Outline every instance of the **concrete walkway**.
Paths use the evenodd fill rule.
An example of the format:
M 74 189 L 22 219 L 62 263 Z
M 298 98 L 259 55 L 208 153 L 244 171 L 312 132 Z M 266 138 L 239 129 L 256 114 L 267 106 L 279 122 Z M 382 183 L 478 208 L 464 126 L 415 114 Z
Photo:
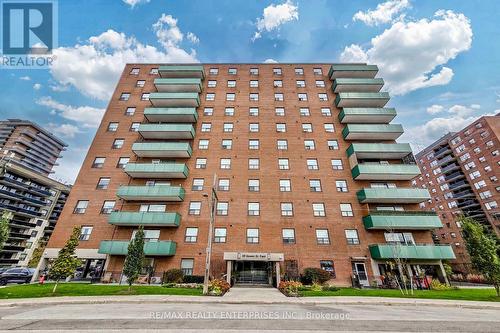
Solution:
M 233 302 L 235 301 L 240 302 L 267 302 L 287 302 L 287 297 L 281 293 L 278 289 L 274 288 L 266 287 L 239 287 L 237 286 L 230 289 L 222 298 L 224 301 Z

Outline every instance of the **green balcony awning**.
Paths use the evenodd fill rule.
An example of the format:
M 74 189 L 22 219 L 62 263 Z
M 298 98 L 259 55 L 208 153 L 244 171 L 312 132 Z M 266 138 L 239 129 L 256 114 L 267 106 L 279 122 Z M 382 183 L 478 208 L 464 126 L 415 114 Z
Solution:
M 202 91 L 201 78 L 158 78 L 154 80 L 154 84 L 158 92 L 194 92 L 198 93 Z
M 168 122 L 177 123 L 193 123 L 197 122 L 198 116 L 196 108 L 177 108 L 174 107 L 170 108 L 144 108 L 144 117 L 150 122 L 155 122 L 170 123 Z
M 391 141 L 395 140 L 401 136 L 404 132 L 403 127 L 399 124 L 347 124 L 343 130 L 342 133 L 345 140 L 376 140 Z
M 412 153 L 411 145 L 407 143 L 396 143 L 392 144 L 376 143 L 352 143 L 346 151 L 348 156 L 355 154 L 357 159 L 401 159 L 408 155 Z
M 176 251 L 176 243 L 173 241 L 151 241 L 145 242 L 144 251 L 146 256 L 171 256 L 175 255 Z M 115 255 L 127 255 L 128 249 L 129 241 L 108 240 L 104 240 L 100 242 L 98 253 L 102 254 Z
M 371 230 L 430 230 L 442 227 L 441 220 L 435 212 L 417 211 L 372 211 L 368 215 L 363 217 L 363 222 L 366 229 Z
M 340 108 L 347 107 L 345 108 L 354 107 L 370 107 L 381 108 L 385 106 L 390 99 L 389 93 L 385 92 L 341 92 L 336 95 L 335 101 L 335 105 Z
M 178 227 L 180 223 L 181 218 L 180 214 L 173 212 L 133 212 L 120 211 L 116 212 L 112 212 L 109 217 L 108 222 L 109 224 L 121 226 L 143 226 L 166 227 Z
M 342 108 L 339 114 L 339 119 L 341 123 L 353 123 L 368 124 L 372 123 L 381 124 L 388 124 L 396 117 L 397 113 L 394 108 Z
M 333 93 L 348 92 L 379 92 L 383 86 L 384 82 L 382 78 L 336 78 L 333 83 L 332 87 Z
M 178 186 L 158 185 L 152 186 L 120 186 L 117 192 L 117 196 L 122 199 L 129 201 L 183 201 L 185 193 L 185 191 L 182 187 Z
M 203 65 L 161 65 L 158 71 L 160 76 L 163 78 L 197 78 L 204 79 L 205 75 L 204 74 L 204 69 Z
M 358 199 L 360 203 L 419 203 L 431 199 L 428 189 L 416 188 L 365 188 L 360 190 L 356 194 Z
M 187 178 L 189 171 L 188 166 L 184 163 L 160 163 L 156 164 L 150 163 L 133 163 L 129 162 L 125 167 L 124 170 L 130 177 L 135 178 Z
M 369 248 L 372 259 L 379 260 L 384 260 L 400 258 L 402 259 L 421 260 L 452 260 L 456 258 L 452 248 L 450 245 L 436 245 L 432 244 L 426 245 L 404 245 L 382 244 L 377 244 L 373 245 L 370 245 Z
M 351 170 L 353 178 L 356 180 L 410 180 L 419 175 L 420 173 L 419 167 L 415 164 L 389 164 L 361 163 L 363 164 L 358 164 Z
M 185 140 L 193 139 L 195 135 L 195 130 L 192 124 L 140 124 L 138 130 L 139 134 L 145 139 L 187 139 Z
M 378 71 L 378 67 L 376 65 L 358 64 L 352 64 L 347 63 L 343 64 L 332 64 L 329 71 L 328 75 L 331 80 L 338 78 L 374 78 Z
M 198 93 L 188 92 L 157 92 L 153 93 L 150 93 L 149 99 L 151 103 L 154 107 L 198 107 L 200 104 L 200 98 Z
M 183 158 L 187 158 L 191 157 L 192 153 L 192 149 L 190 144 L 185 142 L 137 142 L 132 145 L 132 150 L 137 156 L 142 157 L 162 157 Z

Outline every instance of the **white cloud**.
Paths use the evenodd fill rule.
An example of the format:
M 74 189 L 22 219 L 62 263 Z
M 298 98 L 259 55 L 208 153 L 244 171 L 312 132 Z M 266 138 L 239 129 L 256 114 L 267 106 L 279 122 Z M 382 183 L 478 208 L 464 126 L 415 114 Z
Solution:
M 36 90 L 40 90 L 42 86 L 40 83 L 36 83 L 33 85 L 33 89 Z
M 453 70 L 444 66 L 449 60 L 453 59 L 460 53 L 470 49 L 473 35 L 469 19 L 462 14 L 442 10 L 435 13 L 434 19 L 424 19 L 409 22 L 401 21 L 395 23 L 381 34 L 372 38 L 370 47 L 365 50 L 360 45 L 354 44 L 346 47 L 341 55 L 341 61 L 352 62 L 367 62 L 377 64 L 380 69 L 380 76 L 384 78 L 388 90 L 395 95 L 401 95 L 419 89 L 439 85 L 444 85 L 450 82 L 453 76 Z
M 130 6 L 133 8 L 137 5 L 148 3 L 151 1 L 149 0 L 122 0 L 124 3 Z
M 200 40 L 199 39 L 194 33 L 190 32 L 187 33 L 187 38 L 190 42 L 194 44 L 198 44 Z
M 445 108 L 441 105 L 434 104 L 427 108 L 427 113 L 432 114 L 436 114 L 442 112 L 444 109 Z
M 359 11 L 353 15 L 353 21 L 361 21 L 370 26 L 382 24 L 392 22 L 394 17 L 405 9 L 410 8 L 410 2 L 407 0 L 390 0 L 383 3 L 378 4 L 375 10 Z
M 60 124 L 50 123 L 45 126 L 49 131 L 66 138 L 74 138 L 76 134 L 81 133 L 81 132 L 77 126 L 70 124 Z
M 97 127 L 100 123 L 105 110 L 88 106 L 82 106 L 76 107 L 60 103 L 54 100 L 50 97 L 43 97 L 36 101 L 37 104 L 51 108 L 55 112 L 64 118 L 70 120 L 74 121 L 78 123 L 84 127 Z
M 279 62 L 271 58 L 267 58 L 269 59 L 264 60 L 264 63 L 277 63 Z
M 260 38 L 262 36 L 262 32 L 266 31 L 269 32 L 273 30 L 278 29 L 281 25 L 291 21 L 299 19 L 298 6 L 294 4 L 289 0 L 285 1 L 287 2 L 278 5 L 272 4 L 265 8 L 264 9 L 262 18 L 258 18 L 256 23 L 257 29 L 252 39 L 253 40 Z
M 18 78 L 21 80 L 26 81 L 30 81 L 31 79 L 31 77 L 29 76 L 23 76 Z
M 135 38 L 113 30 L 109 30 L 97 36 L 92 36 L 83 44 L 78 44 L 72 47 L 63 47 L 57 48 L 53 52 L 57 59 L 49 69 L 56 83 L 52 85 L 52 89 L 58 91 L 66 89 L 70 86 L 74 86 L 78 91 L 87 96 L 101 100 L 109 100 L 126 63 L 142 63 L 199 62 L 196 58 L 196 52 L 192 50 L 187 52 L 178 45 L 183 39 L 183 34 L 177 26 L 177 20 L 169 15 L 162 14 L 159 20 L 153 25 L 153 29 L 163 49 L 138 42 Z

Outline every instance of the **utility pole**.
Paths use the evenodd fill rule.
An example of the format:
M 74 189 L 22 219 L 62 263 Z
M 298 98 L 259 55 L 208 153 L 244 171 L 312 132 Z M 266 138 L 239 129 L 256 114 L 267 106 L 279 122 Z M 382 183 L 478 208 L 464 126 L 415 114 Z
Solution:
M 208 235 L 208 239 L 206 251 L 206 258 L 204 279 L 203 292 L 204 295 L 208 294 L 208 288 L 210 273 L 210 269 L 212 246 L 212 241 L 214 232 L 215 218 L 216 208 L 218 200 L 216 189 L 217 180 L 217 176 L 218 175 L 214 174 L 214 178 L 211 190 L 210 200 L 209 201 L 210 215 Z M 206 198 L 210 196 L 207 194 L 202 195 Z

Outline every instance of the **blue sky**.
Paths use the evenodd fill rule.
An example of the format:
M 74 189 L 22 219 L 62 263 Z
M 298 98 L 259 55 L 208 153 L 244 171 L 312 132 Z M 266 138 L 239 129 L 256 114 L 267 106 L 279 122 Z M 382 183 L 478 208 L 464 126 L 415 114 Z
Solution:
M 262 62 L 267 61 L 290 62 L 319 62 L 364 61 L 377 64 L 392 98 L 389 105 L 397 108 L 398 114 L 396 121 L 403 124 L 407 133 L 399 140 L 412 143 L 415 148 L 422 148 L 448 131 L 458 130 L 481 115 L 500 113 L 500 48 L 498 26 L 500 0 L 454 1 L 398 0 L 379 1 L 303 0 L 250 1 L 244 0 L 219 1 L 127 0 L 59 0 L 59 48 L 54 51 L 57 59 L 53 67 L 45 70 L 0 70 L 0 118 L 26 118 L 44 125 L 69 144 L 54 177 L 67 181 L 74 180 L 123 66 L 127 62 Z

